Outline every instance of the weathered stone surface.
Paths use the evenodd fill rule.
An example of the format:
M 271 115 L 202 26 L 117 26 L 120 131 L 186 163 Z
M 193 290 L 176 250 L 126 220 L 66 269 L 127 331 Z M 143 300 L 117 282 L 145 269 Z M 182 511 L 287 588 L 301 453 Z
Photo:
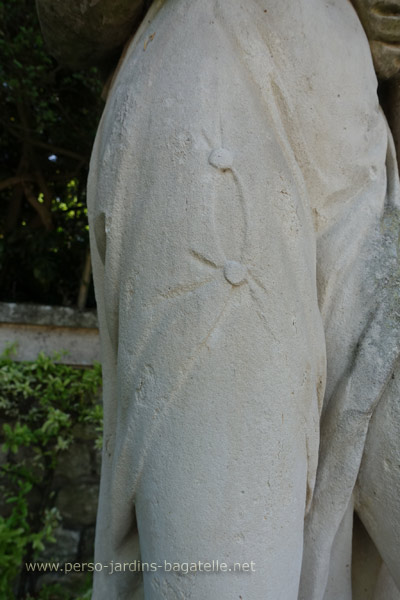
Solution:
M 75 561 L 78 554 L 78 550 L 80 539 L 80 531 L 68 529 L 62 527 L 58 527 L 53 534 L 55 542 L 47 545 L 45 549 L 38 559 L 41 562 L 58 562 L 62 563 Z
M 164 570 L 144 573 L 145 600 L 177 597 L 270 600 L 351 600 L 351 564 L 352 517 L 355 505 L 390 572 L 389 581 L 383 570 L 368 584 L 370 593 L 391 594 L 399 583 L 398 529 L 389 526 L 398 518 L 398 425 L 389 422 L 388 406 L 398 418 L 398 384 L 391 379 L 400 353 L 398 230 L 400 219 L 400 188 L 393 141 L 379 105 L 370 48 L 359 18 L 348 0 L 264 0 L 232 1 L 155 0 L 146 21 L 130 44 L 113 83 L 94 147 L 89 184 L 89 206 L 93 262 L 103 340 L 105 387 L 105 446 L 95 559 L 103 563 L 138 559 L 139 542 L 134 520 L 134 505 L 139 525 L 142 559 L 147 562 L 211 560 L 222 557 L 228 564 L 255 561 L 256 572 L 186 578 Z M 370 40 L 378 76 L 387 77 L 397 72 L 400 12 L 394 1 L 353 0 Z M 132 595 L 141 578 L 127 571 L 111 579 L 105 572 L 96 574 L 94 600 Z M 70 498 L 63 490 L 59 497 L 67 512 Z
M 98 485 L 92 482 L 86 483 L 78 482 L 62 487 L 57 496 L 56 502 L 56 506 L 59 510 L 66 525 L 67 526 L 86 526 L 93 525 L 96 519 L 96 515 L 98 498 Z
M 94 525 L 83 529 L 81 536 L 79 551 L 79 557 L 82 562 L 89 561 L 93 561 L 94 549 L 95 529 Z
M 100 63 L 118 51 L 133 32 L 142 18 L 147 0 L 71 0 L 67 2 L 63 0 L 36 0 L 37 8 L 42 30 L 50 51 L 61 63 L 75 69 Z
M 400 71 L 400 48 L 399 44 L 400 36 L 400 4 L 395 0 L 382 0 L 377 2 L 376 0 L 351 0 L 357 11 L 369 40 L 375 68 L 378 75 L 381 79 L 387 79 L 399 73 Z
M 81 596 L 82 589 L 86 588 L 85 582 L 87 582 L 87 573 L 72 572 L 67 574 L 62 574 L 48 573 L 40 577 L 36 582 L 35 591 L 39 592 L 44 586 L 48 586 L 54 584 L 59 584 L 64 590 L 68 590 L 71 592 L 75 592 Z
M 67 307 L 6 303 L 0 303 L 0 353 L 12 343 L 17 343 L 15 360 L 35 360 L 40 351 L 50 355 L 56 352 L 61 353 L 60 362 L 79 365 L 92 365 L 94 361 L 100 361 L 100 345 L 97 324 L 97 316 L 96 311 L 80 311 Z
M 89 185 L 89 205 L 95 278 L 103 338 L 105 389 L 105 451 L 97 537 L 97 559 L 103 562 L 134 554 L 137 540 L 132 518 L 134 498 L 143 560 L 156 562 L 226 556 L 231 561 L 255 560 L 257 567 L 250 577 L 178 577 L 164 572 L 144 573 L 145 597 L 152 600 L 173 596 L 228 599 L 237 596 L 274 600 L 349 600 L 353 497 L 370 421 L 400 353 L 400 324 L 392 301 L 399 288 L 397 252 L 400 194 L 393 142 L 379 104 L 370 47 L 357 14 L 347 0 L 258 1 L 178 0 L 153 3 L 149 17 L 130 45 L 111 88 L 93 152 Z M 136 584 L 134 573 L 110 579 L 99 572 L 93 598 L 102 600 Z M 391 35 L 400 22 L 398 13 L 389 22 Z M 380 7 L 364 2 L 372 17 Z
M 0 302 L 0 323 L 50 326 L 57 327 L 63 327 L 97 329 L 98 325 L 97 318 L 96 310 L 81 311 L 68 307 L 42 305 L 18 303 L 10 303 Z
M 87 443 L 76 443 L 72 445 L 63 453 L 62 458 L 58 464 L 55 473 L 55 478 L 65 478 L 72 482 L 80 481 L 93 475 L 93 466 L 92 462 L 91 449 Z
M 0 352 L 2 352 L 12 343 L 16 345 L 16 352 L 13 358 L 18 361 L 32 361 L 36 360 L 39 352 L 43 352 L 47 355 L 51 356 L 55 353 L 59 354 L 59 362 L 72 365 L 91 366 L 95 361 L 99 362 L 101 357 L 99 335 L 96 329 L 87 329 L 68 327 L 58 327 L 34 325 L 25 325 L 0 323 Z

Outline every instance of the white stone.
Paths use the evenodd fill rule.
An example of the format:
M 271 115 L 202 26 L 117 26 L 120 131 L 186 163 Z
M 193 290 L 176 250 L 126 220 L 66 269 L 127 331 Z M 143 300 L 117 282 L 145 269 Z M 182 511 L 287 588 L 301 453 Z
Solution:
M 392 139 L 379 105 L 369 45 L 355 12 L 348 0 L 247 0 L 164 1 L 156 1 L 130 46 L 113 83 L 94 146 L 89 182 L 89 208 L 91 227 L 93 261 L 103 352 L 105 420 L 103 465 L 96 542 L 96 561 L 133 561 L 139 547 L 133 512 L 136 508 L 142 559 L 150 563 L 224 560 L 229 564 L 254 561 L 255 573 L 178 575 L 162 569 L 143 573 L 145 600 L 182 598 L 232 600 L 351 600 L 350 566 L 354 493 L 362 497 L 372 485 L 364 475 L 365 467 L 373 478 L 381 464 L 365 453 L 375 445 L 368 437 L 380 434 L 370 421 L 380 402 L 395 403 L 394 388 L 387 386 L 400 350 L 396 275 L 400 193 Z M 370 510 L 371 535 L 376 546 L 386 546 L 385 562 L 393 577 L 400 571 L 398 546 L 392 545 L 390 535 L 377 530 L 383 505 L 389 525 L 398 513 L 385 490 Z M 133 598 L 139 574 L 127 572 L 111 577 L 105 572 L 96 574 L 93 600 Z M 388 491 L 398 472 L 388 463 L 383 482 Z M 386 445 L 393 450 L 394 428 Z M 98 224 L 108 222 L 108 232 Z
M 246 266 L 238 262 L 234 261 L 227 261 L 224 266 L 224 275 L 227 281 L 233 285 L 238 286 L 246 280 L 247 274 L 247 270 Z
M 213 166 L 224 171 L 232 168 L 233 164 L 233 156 L 232 152 L 227 149 L 223 148 L 219 148 L 212 151 L 209 157 L 209 163 Z

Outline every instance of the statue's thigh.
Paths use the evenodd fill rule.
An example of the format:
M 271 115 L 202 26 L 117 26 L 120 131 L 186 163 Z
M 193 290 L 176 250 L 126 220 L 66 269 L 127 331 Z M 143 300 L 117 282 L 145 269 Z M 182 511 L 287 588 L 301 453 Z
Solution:
M 146 600 L 180 597 L 229 599 L 238 598 L 296 600 L 301 563 L 307 479 L 312 487 L 318 447 L 318 391 L 323 390 L 325 348 L 316 295 L 314 230 L 298 174 L 298 165 L 281 143 L 264 101 L 275 101 L 268 87 L 250 85 L 240 49 L 233 49 L 228 36 L 217 36 L 208 26 L 210 20 L 195 16 L 207 3 L 186 3 L 185 24 L 168 13 L 181 4 L 171 2 L 154 25 L 158 35 L 129 53 L 115 82 L 99 132 L 93 162 L 98 168 L 92 222 L 100 224 L 95 239 L 104 258 L 104 314 L 110 339 L 115 351 L 117 394 L 104 400 L 115 408 L 115 442 L 108 479 L 102 486 L 110 491 L 112 513 L 108 535 L 118 548 L 129 535 L 127 523 L 135 501 L 142 560 L 162 566 L 155 571 L 144 572 Z M 162 568 L 164 562 L 224 561 L 231 569 L 235 563 L 249 563 L 244 572 L 178 574 Z M 199 68 L 199 55 L 208 60 L 205 68 Z
M 400 433 L 400 384 L 399 362 L 397 362 L 396 369 L 371 419 L 356 489 L 356 509 L 370 536 L 378 549 L 400 591 L 400 548 L 399 544 L 400 536 L 400 449 L 399 445 Z
M 198 309 L 210 315 L 209 331 L 200 344 L 193 344 L 191 359 L 177 355 L 173 375 L 177 382 L 157 417 L 158 423 L 147 442 L 143 466 L 136 493 L 136 504 L 142 560 L 162 565 L 156 572 L 144 573 L 146 597 L 152 600 L 173 597 L 218 598 L 222 600 L 243 597 L 294 600 L 297 594 L 301 557 L 307 469 L 306 437 L 303 422 L 292 392 L 292 379 L 281 355 L 271 356 L 270 341 L 252 299 L 248 283 L 228 291 L 222 309 L 214 310 L 213 303 L 206 300 Z M 228 572 L 212 573 L 192 572 L 184 576 L 164 568 L 164 561 L 186 563 L 217 561 L 226 563 Z M 168 338 L 173 345 L 174 328 L 164 331 L 166 337 L 153 353 L 168 351 Z M 243 573 L 235 563 L 248 563 Z

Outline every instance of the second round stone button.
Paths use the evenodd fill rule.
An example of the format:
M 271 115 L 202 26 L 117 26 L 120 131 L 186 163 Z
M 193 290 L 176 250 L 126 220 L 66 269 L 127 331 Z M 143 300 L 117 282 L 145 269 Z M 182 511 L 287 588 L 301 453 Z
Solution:
M 247 275 L 247 268 L 242 264 L 236 261 L 230 260 L 225 263 L 223 272 L 225 277 L 227 281 L 233 285 L 237 286 L 241 284 L 246 281 Z

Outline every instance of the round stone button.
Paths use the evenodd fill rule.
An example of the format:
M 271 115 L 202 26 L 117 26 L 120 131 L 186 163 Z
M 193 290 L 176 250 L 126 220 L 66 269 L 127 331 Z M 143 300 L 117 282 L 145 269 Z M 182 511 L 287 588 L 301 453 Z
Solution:
M 225 148 L 218 148 L 213 150 L 209 156 L 209 164 L 219 169 L 224 170 L 231 169 L 233 165 L 233 155 L 231 151 Z
M 227 281 L 233 285 L 237 286 L 241 284 L 246 281 L 247 273 L 247 268 L 239 262 L 235 261 L 227 261 L 224 266 L 224 275 Z

